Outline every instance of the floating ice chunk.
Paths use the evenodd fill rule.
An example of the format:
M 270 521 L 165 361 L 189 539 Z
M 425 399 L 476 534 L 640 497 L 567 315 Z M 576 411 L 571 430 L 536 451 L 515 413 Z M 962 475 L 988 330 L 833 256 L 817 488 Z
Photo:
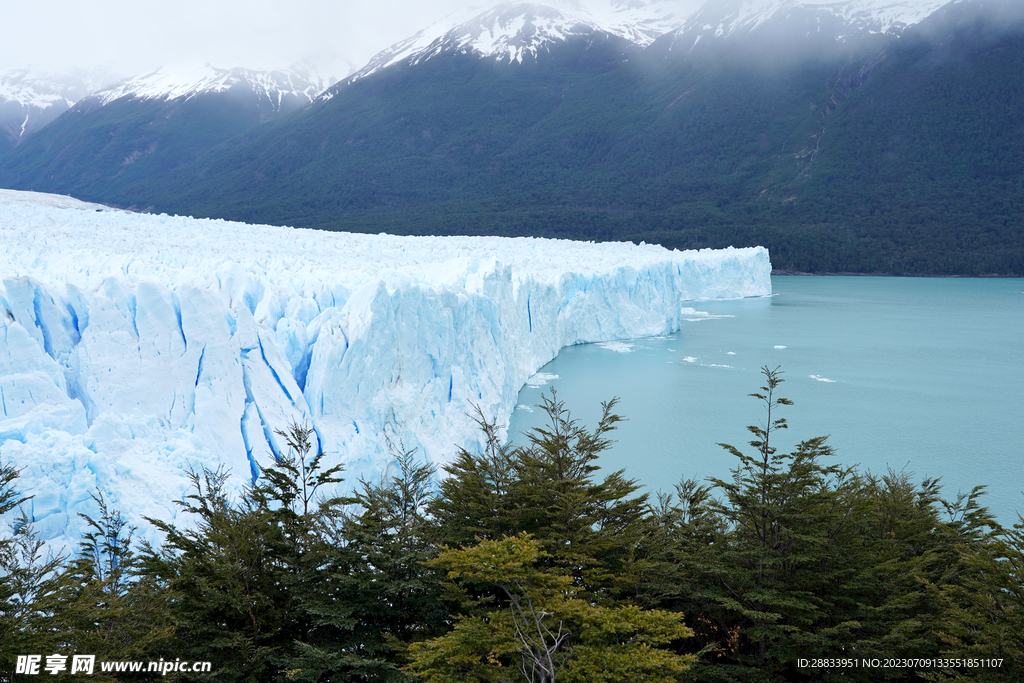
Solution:
M 597 345 L 604 349 L 620 353 L 631 353 L 635 345 L 634 344 L 618 341 L 612 341 L 608 342 L 602 342 Z
M 684 321 L 694 322 L 724 318 L 730 318 L 734 317 L 733 315 L 723 314 L 713 314 L 703 311 L 699 311 L 690 307 L 685 307 L 681 309 L 681 315 Z
M 545 385 L 552 380 L 559 379 L 559 375 L 555 374 L 538 372 L 526 380 L 526 385 L 534 388 L 538 388 Z

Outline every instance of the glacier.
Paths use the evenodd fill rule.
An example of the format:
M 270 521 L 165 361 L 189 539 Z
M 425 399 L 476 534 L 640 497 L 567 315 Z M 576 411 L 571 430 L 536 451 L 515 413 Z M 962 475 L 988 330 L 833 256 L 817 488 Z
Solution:
M 51 195 L 0 190 L 0 460 L 20 468 L 19 490 L 32 497 L 26 508 L 41 539 L 66 547 L 82 537 L 81 513 L 96 514 L 93 494 L 98 491 L 149 539 L 156 531 L 142 519 L 182 520 L 175 502 L 188 492 L 190 469 L 226 467 L 235 486 L 242 486 L 287 448 L 278 432 L 294 421 L 312 426 L 327 463 L 344 462 L 346 485 L 385 474 L 393 460 L 387 441 L 442 465 L 461 447 L 476 448 L 480 437 L 474 415 L 505 424 L 522 386 L 564 346 L 660 335 L 678 330 L 689 300 L 770 295 L 770 256 L 764 248 L 672 252 L 655 245 L 493 237 L 414 237 L 336 233 L 175 216 L 127 213 Z

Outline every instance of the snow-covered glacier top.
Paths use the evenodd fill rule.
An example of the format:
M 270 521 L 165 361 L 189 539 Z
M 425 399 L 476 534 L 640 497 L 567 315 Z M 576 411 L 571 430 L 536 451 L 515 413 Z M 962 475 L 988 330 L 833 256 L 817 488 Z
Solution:
M 112 277 L 128 283 L 153 280 L 170 287 L 201 281 L 223 287 L 222 275 L 241 266 L 265 283 L 285 288 L 291 294 L 317 298 L 329 285 L 356 288 L 373 278 L 398 278 L 429 286 L 464 286 L 483 261 L 501 262 L 513 267 L 512 280 L 517 284 L 524 278 L 555 281 L 568 271 L 585 274 L 623 267 L 639 268 L 662 259 L 713 264 L 735 258 L 734 250 L 702 250 L 698 252 L 670 252 L 657 245 L 622 243 L 593 243 L 537 238 L 464 237 L 411 237 L 329 232 L 175 216 L 129 213 L 59 195 L 0 190 L 0 235 L 8 249 L 0 259 L 4 277 L 31 277 L 47 283 L 70 283 L 93 290 Z M 98 212 L 70 214 L 74 221 L 56 221 L 50 208 L 64 208 Z M 739 296 L 760 294 L 737 292 Z
M 438 463 L 477 443 L 476 410 L 486 418 L 507 421 L 522 385 L 565 345 L 658 335 L 679 329 L 684 300 L 761 295 L 770 294 L 770 265 L 764 248 L 678 252 L 651 245 L 482 237 L 405 237 L 336 233 L 106 210 L 65 198 L 0 191 L 0 458 L 22 469 L 20 488 L 33 496 L 30 512 L 42 536 L 60 542 L 79 537 L 78 511 L 95 513 L 90 495 L 98 489 L 148 534 L 142 516 L 175 520 L 190 468 L 226 466 L 243 483 L 287 447 L 277 433 L 294 421 L 311 424 L 329 461 L 346 463 L 348 482 L 382 475 L 392 462 L 388 440 Z
M 104 205 L 81 201 L 70 196 L 30 191 L 0 190 L 0 205 L 12 206 L 62 208 L 89 211 L 100 211 L 115 210 Z

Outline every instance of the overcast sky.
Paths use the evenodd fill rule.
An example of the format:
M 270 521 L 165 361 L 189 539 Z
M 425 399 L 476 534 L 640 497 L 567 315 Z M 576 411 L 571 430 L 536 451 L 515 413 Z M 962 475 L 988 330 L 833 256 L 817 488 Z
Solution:
M 260 70 L 287 67 L 314 53 L 337 57 L 362 67 L 375 53 L 413 34 L 453 12 L 476 8 L 482 11 L 500 0 L 244 0 L 12 0 L 5 2 L 0 29 L 0 67 L 27 64 L 58 67 L 75 66 L 90 68 L 106 64 L 123 76 L 136 75 L 175 61 L 204 61 L 223 68 L 242 66 Z M 699 5 L 703 0 L 667 0 L 684 7 Z M 582 0 L 607 5 L 611 0 Z
M 107 64 L 122 76 L 136 75 L 175 61 L 204 61 L 222 68 L 241 66 L 258 69 L 285 68 L 316 52 L 329 57 L 327 61 L 347 61 L 359 68 L 376 53 L 453 12 L 475 7 L 481 11 L 501 0 L 268 0 L 4 0 L 0 33 L 0 67 L 24 64 L 63 67 L 71 65 L 89 68 Z M 705 0 L 653 0 L 673 4 L 673 14 L 690 14 Z M 611 0 L 560 0 L 607 7 Z M 859 0 L 869 5 L 889 6 L 894 0 Z M 901 2 L 933 4 L 936 0 L 895 0 Z M 800 0 L 804 2 L 841 2 L 845 0 Z
M 0 67 L 21 64 L 94 66 L 108 63 L 125 76 L 149 70 L 171 61 L 202 60 L 224 68 L 239 66 L 261 69 L 286 67 L 316 51 L 333 52 L 361 66 L 376 52 L 412 34 L 453 11 L 472 5 L 489 6 L 490 0 L 375 0 L 356 2 L 349 0 L 47 0 L 14 2 L 4 2 L 0 32 Z

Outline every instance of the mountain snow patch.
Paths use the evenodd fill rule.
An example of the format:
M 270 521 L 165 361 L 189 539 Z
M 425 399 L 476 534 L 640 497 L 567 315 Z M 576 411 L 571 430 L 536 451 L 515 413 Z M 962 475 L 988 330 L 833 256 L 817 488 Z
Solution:
M 385 437 L 440 464 L 460 447 L 476 448 L 480 436 L 473 415 L 507 422 L 522 386 L 564 346 L 660 335 L 678 330 L 686 300 L 770 295 L 770 263 L 765 248 L 677 252 L 652 245 L 493 237 L 406 237 L 338 233 L 106 210 L 56 197 L 0 190 L 0 459 L 22 469 L 19 489 L 33 497 L 28 510 L 42 537 L 61 545 L 81 537 L 79 512 L 96 513 L 91 496 L 98 489 L 150 538 L 143 516 L 174 520 L 192 468 L 225 466 L 238 486 L 248 481 L 287 447 L 277 433 L 294 421 L 311 424 L 328 463 L 344 462 L 348 482 L 379 476 L 391 462 Z

